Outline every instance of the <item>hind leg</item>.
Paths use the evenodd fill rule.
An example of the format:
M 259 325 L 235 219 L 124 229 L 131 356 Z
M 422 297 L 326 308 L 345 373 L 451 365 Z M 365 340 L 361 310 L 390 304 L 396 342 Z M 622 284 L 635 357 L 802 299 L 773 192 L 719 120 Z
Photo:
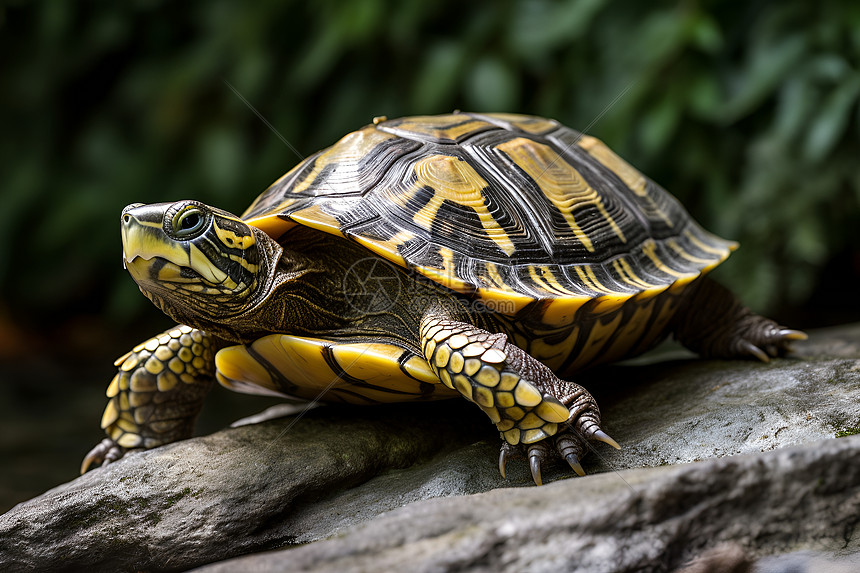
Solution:
M 674 334 L 678 341 L 704 357 L 733 359 L 753 357 L 767 363 L 771 357 L 783 355 L 788 351 L 790 342 L 808 338 L 805 333 L 783 327 L 771 320 L 756 314 L 739 302 L 729 290 L 707 277 L 703 277 L 693 285 L 686 301 L 676 314 Z

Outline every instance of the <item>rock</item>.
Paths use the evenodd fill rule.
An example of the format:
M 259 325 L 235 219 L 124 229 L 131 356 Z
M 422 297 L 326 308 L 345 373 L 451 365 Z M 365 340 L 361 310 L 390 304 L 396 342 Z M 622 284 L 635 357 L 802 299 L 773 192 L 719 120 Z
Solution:
M 463 415 L 471 411 L 468 404 L 456 402 L 441 413 L 428 404 L 360 409 L 325 408 L 313 411 L 300 418 L 293 417 L 220 431 L 213 435 L 179 442 L 146 452 L 131 454 L 117 462 L 91 472 L 0 515 L 0 570 L 97 571 L 182 570 L 211 561 L 327 535 L 338 526 L 337 506 L 324 515 L 308 516 L 307 507 L 337 491 L 347 490 L 384 470 L 409 466 L 435 453 L 466 445 L 475 435 L 487 437 L 490 427 L 478 417 Z M 502 485 L 497 472 L 486 471 L 492 482 L 477 480 L 482 490 Z M 364 520 L 393 506 L 382 501 L 374 514 L 365 510 Z
M 591 477 L 573 479 L 562 465 L 544 468 L 545 487 L 533 487 L 524 462 L 509 461 L 507 481 L 497 475 L 498 437 L 478 409 L 464 402 L 402 405 L 369 409 L 324 407 L 300 416 L 246 425 L 130 456 L 19 505 L 0 517 L 0 568 L 4 570 L 182 570 L 249 553 L 284 547 L 293 548 L 213 564 L 210 570 L 384 570 L 407 563 L 413 570 L 663 571 L 688 565 L 707 572 L 713 559 L 744 563 L 742 554 L 717 550 L 719 545 L 743 552 L 751 559 L 805 548 L 827 552 L 853 547 L 858 477 L 851 463 L 860 448 L 859 438 L 831 439 L 860 432 L 860 325 L 818 332 L 791 357 L 766 364 L 691 360 L 685 350 L 639 360 L 632 364 L 596 370 L 577 379 L 599 398 L 607 431 L 625 447 L 620 453 L 600 445 L 584 464 Z
M 834 551 L 857 547 L 860 536 L 854 531 L 860 520 L 860 467 L 855 460 L 860 451 L 860 436 L 821 442 L 810 448 L 791 448 L 755 455 L 744 455 L 670 467 L 632 470 L 559 481 L 537 488 L 500 489 L 470 496 L 467 500 L 451 497 L 414 503 L 358 526 L 341 536 L 285 551 L 237 559 L 199 569 L 200 573 L 299 571 L 353 572 L 377 570 L 444 571 L 620 572 L 672 571 L 684 565 L 703 550 L 732 541 L 756 556 L 763 552 L 784 552 L 811 545 L 820 550 Z

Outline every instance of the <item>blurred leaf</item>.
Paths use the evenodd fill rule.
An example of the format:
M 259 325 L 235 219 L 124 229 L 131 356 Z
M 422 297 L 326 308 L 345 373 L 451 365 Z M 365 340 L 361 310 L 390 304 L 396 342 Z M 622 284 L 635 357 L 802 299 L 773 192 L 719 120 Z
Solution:
M 777 85 L 797 67 L 807 47 L 807 39 L 802 36 L 786 36 L 778 39 L 775 44 L 756 43 L 752 47 L 753 51 L 750 55 L 750 60 L 738 81 L 740 85 L 738 90 L 726 103 L 722 112 L 723 122 L 732 122 L 752 112 L 768 96 L 774 91 Z
M 851 79 L 837 86 L 829 96 L 824 100 L 821 112 L 809 128 L 809 134 L 805 141 L 804 154 L 808 159 L 814 162 L 821 161 L 831 150 L 845 132 L 849 123 L 849 116 L 857 101 L 860 90 L 860 76 L 855 75 Z
M 512 51 L 522 57 L 529 59 L 538 59 L 544 54 L 560 46 L 565 46 L 581 37 L 586 31 L 599 11 L 607 4 L 607 0 L 581 0 L 573 2 L 553 2 L 545 0 L 528 0 L 516 3 L 512 22 L 510 40 Z
M 531 0 L 489 3 L 410 0 L 321 0 L 311 3 L 263 1 L 251 7 L 226 0 L 112 3 L 8 2 L 0 19 L 0 175 L 0 304 L 35 322 L 52 324 L 75 312 L 111 312 L 127 322 L 153 310 L 118 265 L 117 213 L 125 203 L 193 197 L 236 212 L 301 159 L 222 82 L 227 79 L 302 156 L 307 156 L 377 116 L 438 113 L 456 108 L 536 113 L 600 136 L 622 156 L 679 196 L 698 221 L 744 245 L 720 270 L 728 283 L 759 310 L 805 304 L 810 293 L 827 287 L 823 271 L 834 257 L 858 252 L 856 230 L 860 225 L 860 92 L 860 3 L 810 3 L 802 1 L 731 3 L 693 1 L 645 3 L 634 0 Z
M 708 14 L 702 13 L 698 13 L 692 20 L 691 24 L 690 35 L 694 46 L 707 53 L 716 54 L 724 46 L 723 36 L 716 21 Z
M 519 86 L 512 70 L 498 58 L 486 57 L 477 62 L 472 68 L 467 77 L 465 97 L 469 109 L 489 111 L 503 111 L 511 109 L 519 98 Z
M 447 102 L 453 100 L 460 77 L 460 72 L 464 58 L 464 53 L 459 44 L 452 42 L 438 42 L 428 50 L 425 63 L 418 73 L 413 92 L 412 104 L 415 109 L 424 110 L 439 109 Z
M 647 114 L 642 118 L 640 128 L 642 149 L 647 153 L 657 153 L 665 148 L 677 125 L 683 108 L 680 102 L 666 94 L 655 107 L 651 108 Z

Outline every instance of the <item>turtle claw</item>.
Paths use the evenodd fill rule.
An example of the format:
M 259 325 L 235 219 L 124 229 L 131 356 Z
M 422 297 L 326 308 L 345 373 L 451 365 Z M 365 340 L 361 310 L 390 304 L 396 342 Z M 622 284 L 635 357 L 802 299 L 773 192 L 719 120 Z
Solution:
M 602 430 L 598 429 L 590 436 L 591 438 L 602 442 L 607 444 L 618 450 L 622 447 L 612 438 Z
M 770 360 L 770 356 L 760 348 L 747 340 L 741 340 L 739 343 L 740 350 L 747 355 L 756 358 L 764 363 L 768 363 Z
M 500 450 L 499 461 L 499 471 L 503 479 L 506 479 L 505 469 L 506 465 L 507 457 L 508 453 L 507 452 L 506 444 L 504 444 Z
M 109 438 L 105 438 L 91 449 L 82 462 L 80 470 L 81 476 L 94 464 L 101 464 L 103 467 L 123 457 L 127 451 Z
M 590 439 L 603 442 L 619 450 L 619 444 L 607 434 L 595 426 L 590 427 L 587 433 L 581 433 L 571 430 L 561 432 L 553 437 L 528 445 L 524 444 L 512 445 L 504 441 L 500 449 L 499 460 L 499 470 L 502 477 L 506 476 L 505 468 L 508 460 L 514 458 L 527 458 L 532 479 L 536 485 L 543 485 L 541 464 L 550 459 L 556 457 L 563 459 L 577 476 L 582 477 L 586 475 L 580 461 L 587 452 L 586 440 Z
M 744 337 L 737 340 L 737 354 L 756 358 L 762 362 L 768 363 L 772 357 L 777 357 L 787 352 L 791 341 L 800 341 L 808 339 L 808 335 L 801 331 L 774 326 L 755 333 L 749 333 Z
M 805 332 L 791 329 L 780 329 L 776 334 L 784 340 L 798 340 L 800 341 L 808 339 L 808 335 Z
M 583 477 L 587 474 L 582 467 L 576 454 L 570 453 L 565 458 L 571 468 L 578 476 Z
M 530 470 L 534 483 L 539 486 L 542 485 L 541 468 L 541 456 L 536 450 L 531 450 L 529 457 L 529 462 Z

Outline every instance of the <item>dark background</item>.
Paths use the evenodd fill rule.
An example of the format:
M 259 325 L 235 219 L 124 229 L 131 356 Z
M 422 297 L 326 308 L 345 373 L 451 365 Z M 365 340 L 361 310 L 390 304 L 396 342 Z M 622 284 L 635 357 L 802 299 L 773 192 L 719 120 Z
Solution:
M 132 1 L 119 3 L 53 1 L 0 3 L 0 456 L 0 509 L 75 476 L 77 462 L 101 436 L 98 424 L 113 360 L 132 344 L 169 325 L 139 292 L 120 265 L 119 212 L 128 203 L 194 198 L 236 212 L 302 158 L 356 129 L 377 117 L 467 110 L 520 112 L 548 116 L 596 136 L 680 198 L 705 228 L 743 245 L 715 274 L 755 309 L 794 327 L 809 328 L 860 320 L 857 282 L 860 277 L 860 3 L 798 0 L 739 2 L 606 0 L 493 2 L 405 0 L 316 0 L 312 2 Z M 201 432 L 222 426 L 242 409 L 257 410 L 264 402 L 216 394 L 215 401 L 241 405 L 205 420 Z M 241 98 L 271 124 L 271 130 Z

